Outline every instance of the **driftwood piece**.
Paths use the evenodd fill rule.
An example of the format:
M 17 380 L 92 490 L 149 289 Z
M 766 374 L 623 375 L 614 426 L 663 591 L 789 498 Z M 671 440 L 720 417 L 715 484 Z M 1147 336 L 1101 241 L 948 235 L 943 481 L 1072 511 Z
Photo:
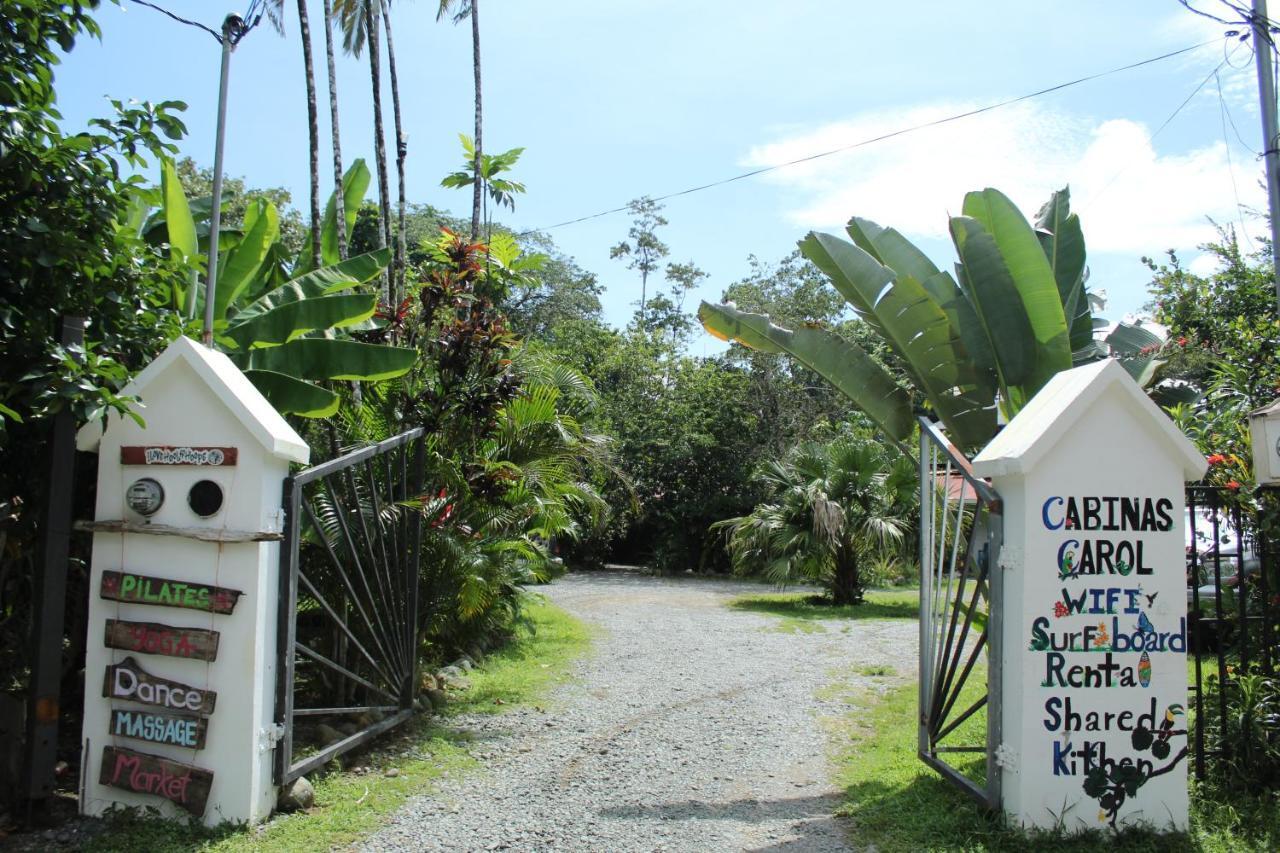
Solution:
M 119 747 L 106 746 L 103 750 L 99 780 L 100 784 L 135 792 L 160 796 L 173 802 L 196 817 L 203 816 L 214 776 L 213 772 L 160 757 Z
M 220 634 L 216 631 L 177 627 L 154 623 L 107 619 L 106 623 L 104 645 L 109 648 L 121 649 L 127 651 L 209 661 L 216 660 Z
M 207 718 L 185 714 L 176 714 L 140 709 L 114 709 L 111 714 L 108 733 L 113 737 L 128 737 L 152 743 L 171 745 L 199 750 L 204 748 L 207 734 Z
M 283 533 L 270 531 L 239 531 L 216 528 L 199 528 L 177 527 L 167 525 L 138 523 L 120 520 L 110 520 L 94 521 L 80 520 L 75 522 L 74 529 L 81 532 L 131 533 L 174 536 L 212 542 L 230 543 L 272 541 L 279 541 L 283 539 Z
M 130 572 L 103 571 L 99 595 L 104 599 L 134 603 L 191 609 L 225 615 L 232 613 L 238 599 L 243 593 L 237 590 L 194 582 L 188 582 L 135 574 Z
M 236 466 L 239 451 L 234 447 L 158 446 L 121 446 L 120 461 L 125 465 L 186 466 L 210 467 L 219 466 Z
M 155 676 L 143 670 L 133 657 L 126 657 L 121 663 L 106 667 L 102 694 L 104 698 L 116 699 L 178 711 L 185 711 L 203 715 L 212 715 L 216 704 L 217 692 L 210 690 L 197 688 L 175 681 Z

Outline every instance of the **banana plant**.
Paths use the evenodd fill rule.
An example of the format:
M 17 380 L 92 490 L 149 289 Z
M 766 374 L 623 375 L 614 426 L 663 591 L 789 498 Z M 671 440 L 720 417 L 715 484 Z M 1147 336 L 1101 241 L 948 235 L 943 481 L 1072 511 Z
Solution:
M 277 210 L 270 201 L 259 199 L 247 207 L 241 229 L 225 242 L 220 238 L 219 276 L 214 297 L 214 341 L 281 413 L 323 418 L 336 413 L 341 400 L 336 393 L 315 383 L 330 380 L 380 381 L 402 375 L 412 367 L 417 355 L 414 349 L 359 342 L 350 338 L 349 332 L 372 327 L 377 306 L 377 290 L 369 285 L 391 261 L 389 248 L 338 261 L 335 252 L 323 256 L 327 265 L 317 270 L 285 262 Z M 152 227 L 163 221 L 171 251 L 199 261 L 201 245 L 192 206 L 181 191 L 171 162 L 162 164 L 162 216 L 151 217 Z M 349 228 L 368 182 L 368 171 L 362 162 L 355 163 L 344 181 L 342 204 Z M 174 294 L 174 307 L 195 314 L 203 313 L 204 288 L 193 287 Z M 323 229 L 336 232 L 336 200 L 331 199 Z M 322 246 L 336 246 L 336 237 L 322 237 Z M 209 251 L 207 231 L 203 249 Z
M 1103 342 L 1095 339 L 1094 302 L 1086 287 L 1085 245 L 1078 216 L 1070 211 L 1068 189 L 1054 193 L 1032 226 L 1004 194 L 990 188 L 967 194 L 960 215 L 950 218 L 950 233 L 959 258 L 954 276 L 936 265 L 898 231 L 855 216 L 847 225 L 847 238 L 812 232 L 798 244 L 803 254 L 822 270 L 864 323 L 877 333 L 901 360 L 911 385 L 919 391 L 958 447 L 978 449 L 994 436 L 999 415 L 1011 419 L 1057 371 L 1110 355 L 1118 355 L 1138 380 L 1150 385 L 1159 366 L 1150 355 L 1149 331 L 1122 324 Z M 780 328 L 763 315 L 742 312 L 732 305 L 701 303 L 698 317 L 710 334 L 767 352 L 785 352 L 833 383 L 898 443 L 909 436 L 913 426 L 912 395 L 863 349 L 827 329 L 809 325 L 793 330 Z

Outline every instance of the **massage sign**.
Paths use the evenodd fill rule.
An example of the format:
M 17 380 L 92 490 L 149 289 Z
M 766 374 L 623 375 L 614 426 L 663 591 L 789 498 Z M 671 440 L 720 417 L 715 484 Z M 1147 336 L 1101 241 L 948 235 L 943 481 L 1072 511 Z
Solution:
M 164 678 L 147 671 L 132 655 L 106 669 L 101 695 L 114 701 L 109 720 L 109 737 L 196 750 L 203 750 L 217 692 Z M 98 776 L 100 784 L 167 798 L 197 817 L 203 814 L 213 778 L 213 772 L 121 746 L 106 746 Z M 242 592 L 207 584 L 183 581 L 125 571 L 105 571 L 101 573 L 100 596 L 103 600 L 230 615 Z M 217 658 L 220 634 L 216 630 L 176 627 L 161 623 L 106 619 L 104 645 L 134 654 L 181 658 L 212 662 Z M 116 701 L 145 707 L 115 706 Z
M 1145 539 L 1152 534 L 1177 534 L 1173 498 L 1111 495 L 1050 495 L 1041 502 L 1041 523 L 1055 544 L 1051 554 L 1036 554 L 1029 569 L 1054 572 L 1054 595 L 1043 602 L 1043 611 L 1033 618 L 1028 644 L 1042 658 L 1043 727 L 1050 736 L 1050 759 L 1054 776 L 1078 777 L 1086 794 L 1099 802 L 1099 820 L 1114 824 L 1121 807 L 1151 779 L 1168 772 L 1186 757 L 1186 716 L 1183 696 L 1164 695 L 1152 685 L 1160 671 L 1185 673 L 1187 644 L 1186 615 L 1171 619 L 1159 598 L 1170 591 L 1168 583 L 1155 583 L 1173 574 L 1181 587 L 1183 566 L 1152 564 Z M 1118 732 L 1127 737 L 1119 742 L 1113 735 Z M 1103 701 L 1081 700 L 1083 694 Z

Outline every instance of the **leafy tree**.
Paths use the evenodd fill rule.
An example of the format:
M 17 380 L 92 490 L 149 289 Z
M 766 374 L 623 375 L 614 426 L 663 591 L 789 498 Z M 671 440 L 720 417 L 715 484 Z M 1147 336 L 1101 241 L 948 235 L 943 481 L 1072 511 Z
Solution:
M 1206 389 L 1203 399 L 1176 407 L 1172 413 L 1183 429 L 1213 462 L 1207 475 L 1210 482 L 1240 491 L 1254 482 L 1247 413 L 1273 402 L 1280 393 L 1280 317 L 1275 300 L 1270 248 L 1267 244 L 1251 255 L 1244 254 L 1233 232 L 1223 230 L 1218 241 L 1201 247 L 1218 261 L 1218 270 L 1207 276 L 1197 276 L 1183 267 L 1176 253 L 1170 251 L 1164 265 L 1144 258 L 1152 272 L 1148 310 L 1168 328 L 1170 343 L 1163 347 L 1162 357 L 1168 360 L 1167 372 Z
M 880 555 L 899 551 L 915 513 L 917 476 L 912 460 L 889 450 L 869 433 L 850 433 L 825 444 L 810 442 L 799 444 L 783 458 L 763 463 L 755 477 L 766 493 L 764 501 L 748 514 L 716 523 L 712 529 L 723 532 L 736 573 L 761 574 L 780 585 L 811 580 L 827 587 L 836 605 L 859 604 L 863 599 L 864 586 L 862 574 L 868 561 Z
M 630 201 L 627 208 L 634 218 L 627 239 L 610 248 L 610 258 L 628 258 L 627 268 L 637 270 L 641 273 L 642 287 L 639 314 L 641 327 L 645 327 L 647 280 L 650 274 L 657 270 L 662 258 L 669 254 L 669 247 L 658 238 L 657 229 L 669 223 L 661 214 L 662 205 L 646 196 Z
M 168 308 L 171 289 L 182 287 L 191 273 L 186 261 L 143 239 L 126 224 L 137 204 L 141 179 L 134 176 L 154 158 L 172 152 L 186 130 L 178 115 L 186 106 L 176 101 L 137 104 L 112 101 L 114 116 L 92 121 L 86 133 L 65 133 L 56 105 L 54 68 L 81 36 L 100 36 L 91 12 L 99 5 L 93 0 L 77 2 L 6 3 L 0 21 L 0 136 L 0 450 L 6 463 L 0 473 L 0 681 L 5 689 L 23 681 L 30 619 L 30 583 L 48 482 L 48 417 L 69 409 L 79 424 L 100 417 L 108 408 L 125 414 L 132 402 L 118 395 L 130 372 L 140 368 L 181 329 L 182 317 Z M 57 333 L 61 316 L 88 317 L 83 348 L 64 348 Z M 68 572 L 71 607 L 86 599 L 82 552 Z M 92 513 L 92 493 L 77 489 L 75 512 Z M 72 637 L 68 666 L 73 668 L 80 639 Z

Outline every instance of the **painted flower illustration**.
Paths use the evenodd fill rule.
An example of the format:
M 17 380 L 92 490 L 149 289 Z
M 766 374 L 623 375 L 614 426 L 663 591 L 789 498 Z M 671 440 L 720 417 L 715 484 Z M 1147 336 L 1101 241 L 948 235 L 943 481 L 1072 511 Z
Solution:
M 1069 609 L 1063 602 L 1059 601 L 1054 603 L 1054 608 L 1053 610 L 1055 618 L 1062 618 L 1069 615 Z

